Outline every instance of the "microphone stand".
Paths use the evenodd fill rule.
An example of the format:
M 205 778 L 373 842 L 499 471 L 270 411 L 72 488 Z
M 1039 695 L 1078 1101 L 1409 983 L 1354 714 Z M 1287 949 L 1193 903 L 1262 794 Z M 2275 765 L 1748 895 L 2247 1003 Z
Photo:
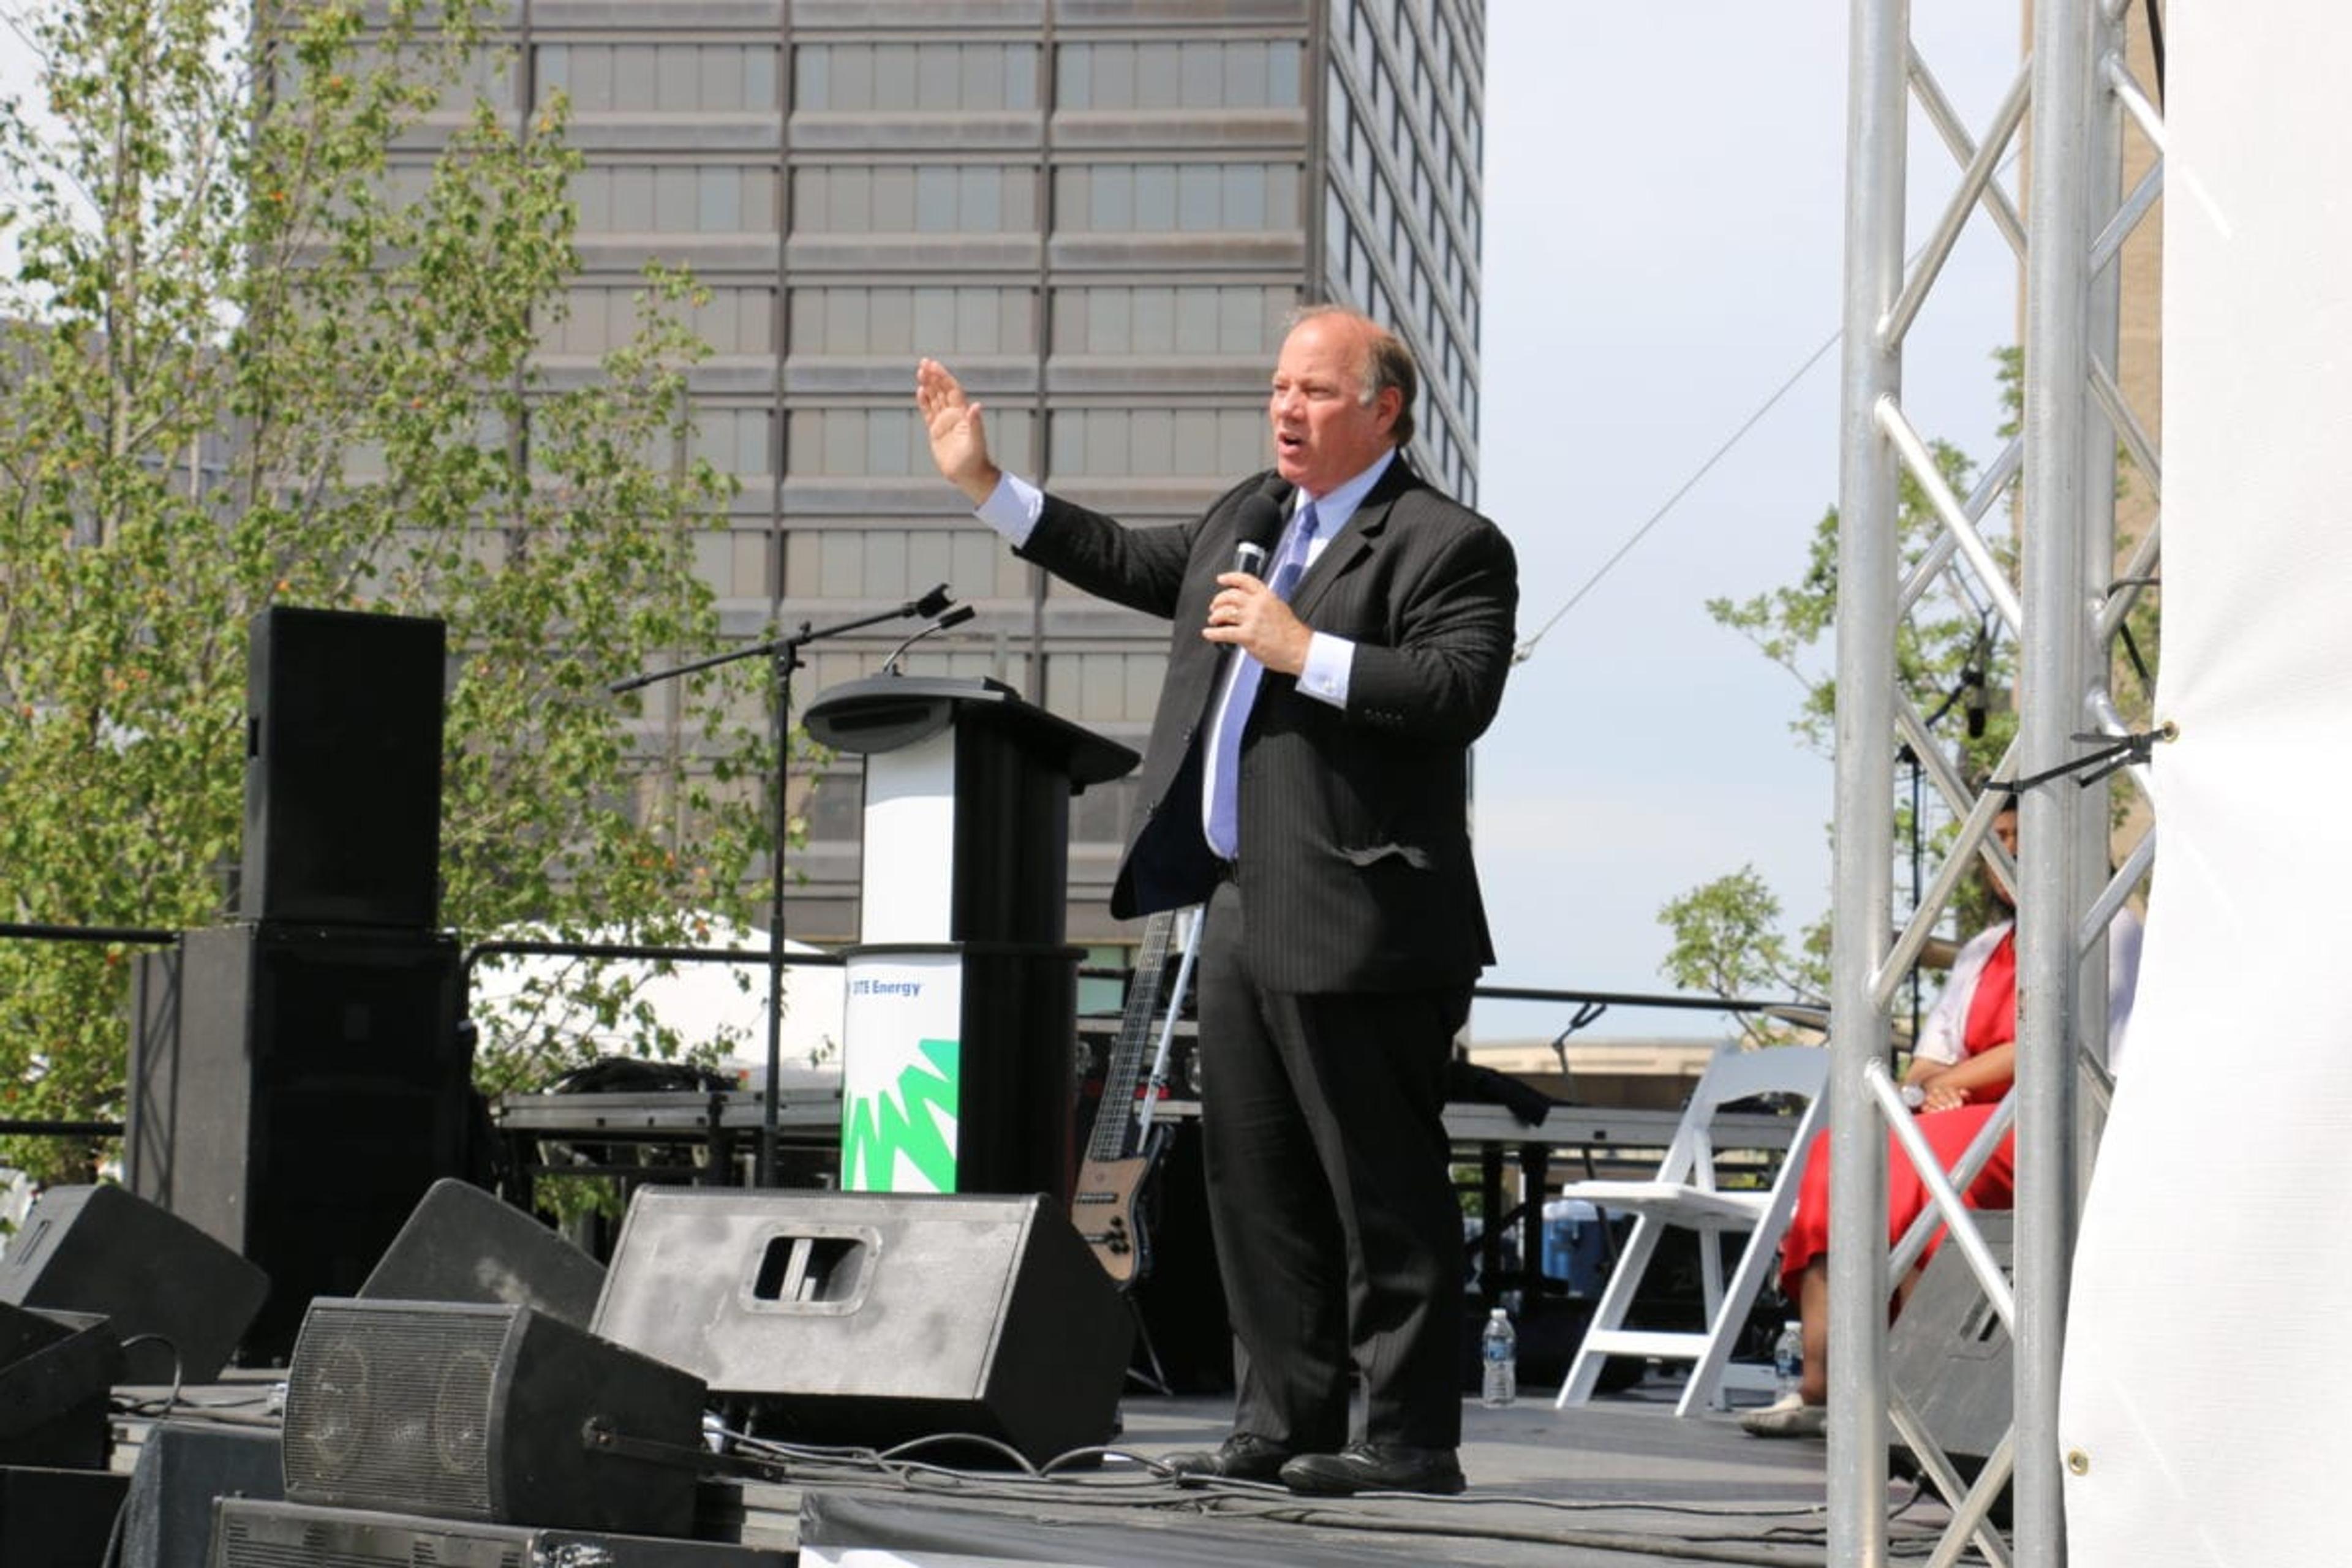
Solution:
M 772 839 L 770 884 L 767 1023 L 765 1047 L 766 1078 L 762 1092 L 761 1122 L 756 1147 L 753 1185 L 764 1188 L 774 1184 L 778 1127 L 783 971 L 785 967 L 784 858 L 788 826 L 789 720 L 793 673 L 802 665 L 801 651 L 808 644 L 842 636 L 892 620 L 938 616 L 949 604 L 948 586 L 944 583 L 921 598 L 871 616 L 815 629 L 806 620 L 792 634 L 665 669 L 646 672 L 607 684 L 607 690 L 615 695 L 747 658 L 773 658 L 776 753 L 771 818 Z

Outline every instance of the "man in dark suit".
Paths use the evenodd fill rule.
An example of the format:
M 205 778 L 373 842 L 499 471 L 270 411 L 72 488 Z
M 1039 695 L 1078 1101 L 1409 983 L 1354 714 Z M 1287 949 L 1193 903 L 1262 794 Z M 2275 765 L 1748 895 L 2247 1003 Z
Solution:
M 1466 833 L 1467 749 L 1495 715 L 1509 662 L 1517 595 L 1513 550 L 1495 525 L 1428 487 L 1403 461 L 1418 376 L 1395 336 L 1356 313 L 1324 306 L 1302 313 L 1282 345 L 1269 403 L 1275 469 L 1244 479 L 1190 524 L 1131 530 L 1004 475 L 988 457 L 982 408 L 934 361 L 919 367 L 917 395 L 938 466 L 1022 555 L 1090 593 L 1173 621 L 1169 665 L 1140 777 L 1141 825 L 1120 868 L 1110 908 L 1120 918 L 1197 902 L 1208 905 L 1199 966 L 1204 1152 L 1211 1216 L 1236 1339 L 1239 1387 L 1234 1432 L 1217 1450 L 1171 1457 L 1181 1474 L 1283 1482 L 1299 1492 L 1460 1491 L 1461 1227 L 1442 1118 L 1446 1066 L 1479 969 L 1493 959 Z M 1254 518 L 1283 531 L 1260 571 L 1236 571 L 1236 546 Z M 1350 1369 L 1366 1385 L 1361 1436 L 1349 1442 Z

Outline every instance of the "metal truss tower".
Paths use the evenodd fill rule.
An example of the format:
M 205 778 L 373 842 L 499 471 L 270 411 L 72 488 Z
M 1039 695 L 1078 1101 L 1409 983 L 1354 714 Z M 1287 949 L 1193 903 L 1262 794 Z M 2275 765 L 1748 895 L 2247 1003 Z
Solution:
M 1976 794 L 1939 753 L 1895 677 L 1898 627 L 1939 574 L 1963 574 L 2020 643 L 2019 736 L 1994 776 L 2003 785 L 2079 765 L 2097 737 L 2126 733 L 2107 686 L 2113 639 L 2156 560 L 2153 525 L 2121 568 L 2115 560 L 2118 447 L 2147 493 L 2160 484 L 2156 446 L 2118 387 L 2119 250 L 2160 193 L 2161 117 L 2126 62 L 2126 0 L 2036 0 L 2028 63 L 1979 135 L 1962 124 L 1914 43 L 1908 0 L 1852 0 L 1838 590 L 1832 1121 L 1830 1562 L 1837 1568 L 1881 1568 L 1888 1562 L 1887 1440 L 1890 1427 L 1951 1484 L 1948 1466 L 1890 1379 L 1885 1333 L 1888 1291 L 1942 1217 L 2016 1344 L 2015 1427 L 1987 1464 L 1930 1562 L 1953 1563 L 1973 1543 L 1993 1563 L 2053 1568 L 2065 1561 L 2057 1411 L 2070 1265 L 2089 1139 L 2106 1085 L 2105 984 L 2105 931 L 2153 855 L 2151 835 L 2110 879 L 2108 794 L 2064 775 L 2022 789 L 2020 863 L 2011 867 L 1988 835 L 2005 787 Z M 1891 1253 L 1885 1245 L 1887 1130 L 1932 1168 L 1889 1075 L 1891 1016 L 1900 985 L 1962 877 L 1981 852 L 2019 895 L 2017 1089 L 1954 1180 L 1923 1170 L 1937 1204 Z M 2019 252 L 2025 283 L 2023 426 L 1965 499 L 1946 485 L 1904 406 L 1906 342 L 1964 226 L 1980 212 Z M 1910 744 L 1960 825 L 1957 844 L 1906 926 L 1893 938 L 1894 772 L 1898 742 Z M 2013 1292 L 1956 1198 L 2014 1115 L 2018 1182 Z M 1925 491 L 1942 527 L 1934 546 L 1906 570 L 1897 539 L 1898 483 L 1906 477 Z M 1952 180 L 1938 222 L 1906 260 L 1906 198 L 1937 176 Z M 1997 506 L 2018 505 L 2022 581 L 2012 581 L 1980 526 Z M 2030 120 L 2032 142 L 2023 216 L 1996 176 Z M 2125 116 L 2134 120 L 2159 159 L 2127 194 L 2122 187 Z M 1983 1516 L 2014 1467 L 2014 1535 L 2004 1542 Z M 1914 102 L 1943 145 L 1916 159 L 1906 132 Z M 1985 26 L 2008 26 L 2015 12 L 1988 7 Z

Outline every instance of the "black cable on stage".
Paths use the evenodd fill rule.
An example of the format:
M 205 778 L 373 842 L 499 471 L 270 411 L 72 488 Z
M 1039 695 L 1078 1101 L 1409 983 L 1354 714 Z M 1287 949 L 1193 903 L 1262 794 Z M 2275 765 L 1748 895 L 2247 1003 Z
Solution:
M 183 1389 L 184 1363 L 181 1351 L 175 1342 L 163 1333 L 149 1331 L 131 1335 L 120 1342 L 123 1351 L 142 1343 L 152 1342 L 163 1344 L 170 1351 L 173 1363 L 172 1377 L 160 1412 L 166 1415 L 180 1400 Z M 124 1408 L 129 1413 L 136 1415 L 154 1415 L 154 1411 L 142 1408 L 138 1402 L 124 1402 Z
M 1034 1505 L 1043 1495 L 1062 1498 L 1074 1506 L 1191 1512 L 1205 1520 L 1234 1518 L 1390 1534 L 1563 1545 L 1659 1556 L 1693 1556 L 1755 1568 L 1798 1568 L 1786 1550 L 1827 1542 L 1826 1504 L 1766 1508 L 1601 1500 L 1577 1501 L 1492 1491 L 1447 1497 L 1402 1492 L 1366 1492 L 1351 1501 L 1410 1501 L 1468 1511 L 1510 1507 L 1571 1515 L 1617 1513 L 1720 1521 L 1784 1521 L 1747 1534 L 1671 1531 L 1646 1537 L 1598 1530 L 1445 1524 L 1340 1510 L 1335 1500 L 1301 1497 L 1276 1483 L 1179 1478 L 1160 1460 L 1113 1447 L 1076 1447 L 1037 1465 L 998 1439 L 973 1433 L 938 1433 L 886 1448 L 796 1445 L 722 1427 L 715 1429 L 734 1446 L 740 1464 L 772 1469 L 801 1485 L 856 1486 L 979 1502 Z M 973 1470 L 911 1458 L 927 1448 L 977 1446 L 1001 1453 L 1017 1468 L 1013 1472 Z M 1932 1551 L 1942 1531 L 1916 1525 L 1922 1534 L 1889 1544 L 1908 1556 Z M 1071 1466 L 1124 1460 L 1139 1468 L 1137 1474 L 1072 1474 Z M 1926 1483 L 1914 1479 L 1908 1494 L 1888 1510 L 1890 1522 L 1900 1518 L 1926 1496 Z M 1149 1493 L 1118 1500 L 1104 1493 Z

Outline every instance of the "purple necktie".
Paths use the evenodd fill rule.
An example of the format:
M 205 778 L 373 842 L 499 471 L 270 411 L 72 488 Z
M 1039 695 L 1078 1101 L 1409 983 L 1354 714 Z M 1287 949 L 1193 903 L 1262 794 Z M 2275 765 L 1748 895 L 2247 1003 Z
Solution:
M 1237 858 L 1238 762 L 1242 738 L 1264 670 L 1257 658 L 1235 648 L 1239 662 L 1216 733 L 1213 784 L 1205 834 L 1213 852 L 1228 861 Z M 1268 584 L 1272 592 L 1286 603 L 1305 569 L 1317 522 L 1313 502 L 1303 498 Z

